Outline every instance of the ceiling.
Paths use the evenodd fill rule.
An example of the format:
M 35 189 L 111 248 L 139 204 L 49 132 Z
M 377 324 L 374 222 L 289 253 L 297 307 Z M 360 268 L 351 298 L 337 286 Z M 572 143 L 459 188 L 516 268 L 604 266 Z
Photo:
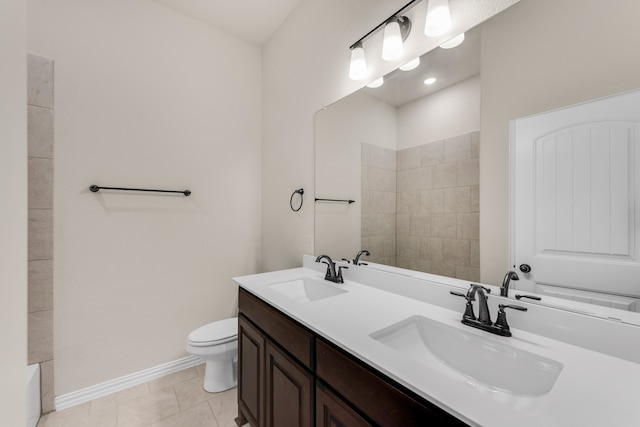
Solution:
M 246 0 L 240 1 L 200 0 L 154 0 L 154 1 L 188 17 L 198 20 L 253 44 L 260 46 L 265 44 L 285 20 L 300 0 Z
M 420 66 L 414 70 L 405 72 L 397 69 L 384 76 L 384 85 L 374 89 L 366 87 L 360 89 L 371 96 L 394 106 L 398 107 L 456 84 L 480 73 L 480 26 L 465 33 L 465 41 L 459 46 L 452 49 L 445 49 L 437 48 L 421 56 Z M 428 86 L 422 83 L 428 77 L 437 77 L 437 83 Z

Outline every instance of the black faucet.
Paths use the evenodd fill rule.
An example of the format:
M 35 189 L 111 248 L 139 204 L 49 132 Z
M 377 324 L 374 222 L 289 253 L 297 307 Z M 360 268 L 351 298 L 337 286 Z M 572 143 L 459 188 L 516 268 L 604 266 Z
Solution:
M 327 264 L 327 270 L 324 279 L 336 283 L 344 283 L 342 272 L 342 268 L 349 268 L 345 266 L 339 266 L 336 272 L 336 265 L 328 255 L 321 255 L 316 258 L 315 262 L 322 262 Z
M 360 250 L 353 261 L 353 264 L 356 265 L 361 265 L 361 263 L 359 261 L 360 258 L 363 254 L 367 256 L 370 256 L 370 252 L 367 250 Z
M 491 320 L 488 307 L 486 293 L 490 293 L 490 289 L 484 287 L 476 284 L 471 284 L 469 289 L 466 295 L 458 292 L 450 291 L 451 294 L 465 298 L 467 302 L 461 322 L 466 325 L 499 335 L 507 337 L 512 336 L 506 317 L 505 308 L 509 308 L 527 312 L 527 308 L 515 305 L 499 305 L 498 318 L 494 324 Z M 472 303 L 475 299 L 476 294 L 478 295 L 479 313 L 478 317 L 475 316 Z
M 509 271 L 504 277 L 502 285 L 500 289 L 500 296 L 507 297 L 508 297 L 508 293 L 510 282 L 511 280 L 518 281 L 519 277 L 516 272 L 512 271 Z

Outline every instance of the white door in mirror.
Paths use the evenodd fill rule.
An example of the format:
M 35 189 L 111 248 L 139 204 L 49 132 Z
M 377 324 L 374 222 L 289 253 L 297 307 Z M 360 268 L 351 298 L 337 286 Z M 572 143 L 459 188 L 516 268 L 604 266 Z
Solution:
M 511 264 L 515 269 L 522 265 L 530 266 L 530 272 L 521 273 L 518 289 L 557 296 L 640 312 L 640 263 L 639 259 L 640 227 L 640 91 L 633 91 L 517 120 L 511 122 L 511 219 L 512 235 Z

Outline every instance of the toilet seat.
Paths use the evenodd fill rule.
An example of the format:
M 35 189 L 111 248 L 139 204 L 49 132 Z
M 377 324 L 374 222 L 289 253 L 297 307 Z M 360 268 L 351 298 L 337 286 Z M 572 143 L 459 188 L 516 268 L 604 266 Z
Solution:
M 237 339 L 238 329 L 238 324 L 237 317 L 234 317 L 210 323 L 200 327 L 192 332 L 188 335 L 188 343 L 195 347 L 205 347 L 227 343 Z

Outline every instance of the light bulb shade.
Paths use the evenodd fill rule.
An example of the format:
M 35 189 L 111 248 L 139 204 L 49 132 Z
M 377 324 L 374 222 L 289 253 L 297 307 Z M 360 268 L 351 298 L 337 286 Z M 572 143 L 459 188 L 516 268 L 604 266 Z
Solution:
M 382 58 L 387 61 L 392 61 L 401 57 L 404 53 L 403 41 L 399 23 L 397 19 L 388 22 L 385 26 L 382 53 Z
M 399 69 L 403 71 L 408 71 L 412 70 L 416 68 L 420 65 L 420 57 L 417 57 L 412 60 L 400 66 Z
M 425 28 L 425 35 L 431 37 L 440 36 L 450 29 L 451 25 L 451 18 L 448 0 L 428 0 Z
M 350 79 L 355 80 L 361 80 L 365 78 L 367 74 L 367 67 L 365 57 L 365 53 L 361 43 L 357 43 L 351 50 L 351 60 L 350 64 L 349 75 Z
M 463 42 L 465 38 L 465 35 L 466 34 L 462 33 L 439 46 L 444 49 L 449 49 L 454 48 L 458 46 Z
M 377 79 L 368 84 L 367 83 L 367 87 L 372 88 L 377 88 L 383 85 L 384 81 L 384 79 L 385 78 L 381 77 Z

